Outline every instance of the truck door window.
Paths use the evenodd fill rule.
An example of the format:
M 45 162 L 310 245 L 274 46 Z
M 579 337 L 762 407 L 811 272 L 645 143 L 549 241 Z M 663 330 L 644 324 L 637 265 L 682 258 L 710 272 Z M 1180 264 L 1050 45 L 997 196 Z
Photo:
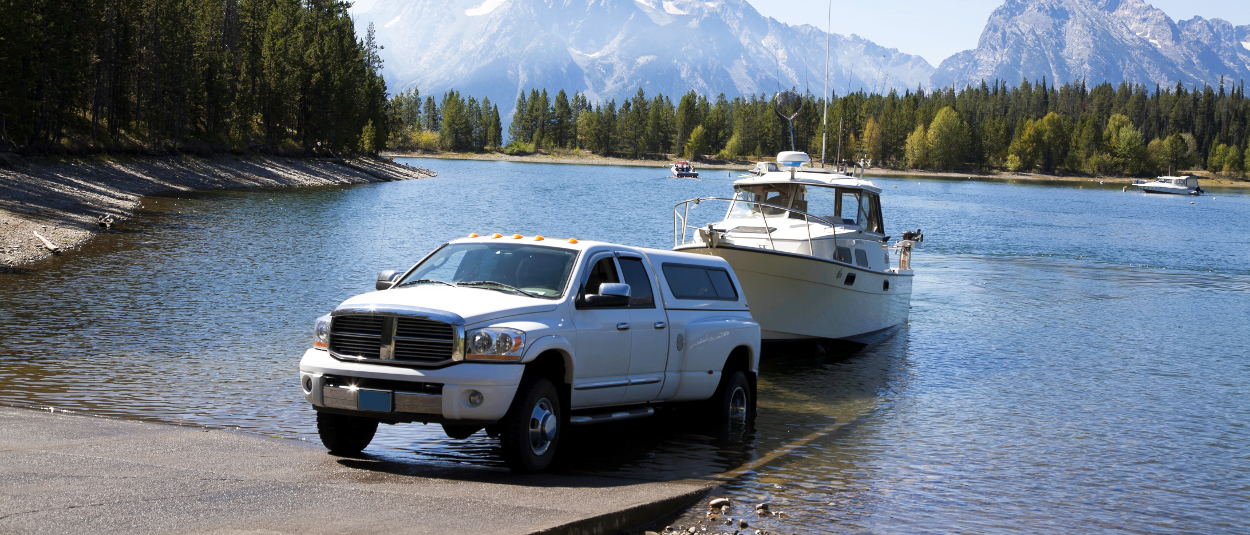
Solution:
M 630 285 L 630 308 L 654 308 L 655 304 L 650 277 L 641 259 L 626 257 L 618 258 L 626 284 Z
M 596 261 L 589 274 L 585 287 L 585 293 L 590 294 L 598 294 L 600 285 L 604 283 L 619 283 L 620 279 L 618 275 L 613 257 L 606 256 Z

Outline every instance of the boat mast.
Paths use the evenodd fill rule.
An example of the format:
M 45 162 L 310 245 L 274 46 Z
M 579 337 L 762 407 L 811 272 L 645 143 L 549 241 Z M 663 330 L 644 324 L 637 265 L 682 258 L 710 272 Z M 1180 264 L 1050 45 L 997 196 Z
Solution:
M 831 8 L 832 0 L 830 0 L 828 8 L 826 64 L 826 69 L 824 93 L 823 99 L 824 103 L 824 107 L 822 123 L 822 139 L 821 168 L 825 166 L 826 143 L 827 137 L 827 112 L 830 95 L 828 88 L 829 72 L 830 67 L 829 63 L 830 57 L 831 29 Z

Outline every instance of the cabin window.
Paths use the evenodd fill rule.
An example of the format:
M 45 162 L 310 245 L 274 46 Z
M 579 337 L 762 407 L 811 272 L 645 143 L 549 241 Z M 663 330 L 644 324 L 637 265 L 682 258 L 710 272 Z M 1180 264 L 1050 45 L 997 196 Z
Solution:
M 844 224 L 851 225 L 857 224 L 857 207 L 860 201 L 860 196 L 858 192 L 853 190 L 846 190 L 838 189 L 835 198 L 835 223 L 839 222 Z
M 863 230 L 867 232 L 879 233 L 883 232 L 880 220 L 880 212 L 879 199 L 877 195 L 868 192 L 864 192 L 860 195 L 859 202 L 859 209 L 856 224 Z
M 855 263 L 862 267 L 867 267 L 869 266 L 867 254 L 863 249 L 855 249 Z
M 738 300 L 738 294 L 727 271 L 723 269 L 699 266 L 672 264 L 665 263 L 662 268 L 670 289 L 674 296 L 679 299 L 712 300 L 725 300 L 734 301 Z
M 851 251 L 849 247 L 837 247 L 836 252 L 836 260 L 847 263 L 851 263 Z
M 651 281 L 641 259 L 624 257 L 618 259 L 625 281 L 630 287 L 630 308 L 654 308 L 655 304 Z

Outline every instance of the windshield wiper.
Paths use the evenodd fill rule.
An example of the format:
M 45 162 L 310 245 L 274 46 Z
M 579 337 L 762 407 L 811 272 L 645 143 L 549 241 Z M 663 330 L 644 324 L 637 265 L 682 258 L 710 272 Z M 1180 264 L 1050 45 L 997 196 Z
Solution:
M 496 286 L 523 294 L 530 297 L 541 297 L 538 295 L 513 286 L 494 281 L 468 281 L 466 282 L 462 282 L 456 283 L 456 286 Z
M 398 287 L 426 283 L 437 283 L 449 286 L 455 287 L 456 285 L 448 282 L 439 280 L 431 279 L 418 279 L 420 280 L 407 281 L 395 287 Z

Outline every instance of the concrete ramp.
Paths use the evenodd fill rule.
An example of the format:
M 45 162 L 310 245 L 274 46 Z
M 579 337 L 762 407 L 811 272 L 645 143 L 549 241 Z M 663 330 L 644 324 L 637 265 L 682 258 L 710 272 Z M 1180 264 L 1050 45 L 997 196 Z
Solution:
M 329 456 L 321 447 L 234 432 L 0 407 L 0 532 L 7 533 L 477 533 L 613 533 L 653 521 L 697 501 L 710 487 L 711 481 L 648 482 L 612 477 L 555 474 L 523 475 L 439 465 Z

